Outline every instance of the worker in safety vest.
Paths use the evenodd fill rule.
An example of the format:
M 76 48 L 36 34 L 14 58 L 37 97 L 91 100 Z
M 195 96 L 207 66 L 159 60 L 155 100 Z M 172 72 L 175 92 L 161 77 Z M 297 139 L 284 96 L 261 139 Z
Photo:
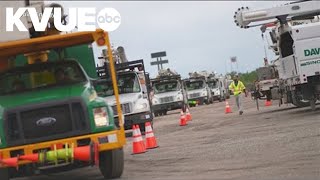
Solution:
M 239 80 L 239 76 L 237 75 L 235 75 L 233 79 L 233 82 L 229 85 L 229 89 L 232 90 L 233 93 L 235 98 L 237 107 L 240 115 L 244 114 L 243 113 L 242 104 L 242 97 L 241 99 L 242 92 L 244 92 L 246 97 L 247 97 L 247 94 L 246 93 L 244 84 Z

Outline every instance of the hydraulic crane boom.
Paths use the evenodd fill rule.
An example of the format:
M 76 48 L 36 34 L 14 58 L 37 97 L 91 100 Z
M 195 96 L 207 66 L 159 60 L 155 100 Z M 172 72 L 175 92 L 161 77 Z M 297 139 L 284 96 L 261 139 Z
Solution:
M 268 27 L 273 27 L 270 34 L 271 36 L 273 45 L 271 46 L 273 50 L 279 57 L 275 64 L 277 71 L 278 69 L 279 79 L 278 83 L 274 84 L 272 88 L 267 89 L 267 95 L 273 99 L 280 99 L 279 103 L 291 103 L 298 107 L 304 107 L 310 105 L 312 110 L 316 110 L 315 105 L 317 100 L 320 100 L 320 63 L 319 59 L 320 55 L 319 51 L 320 43 L 320 37 L 319 33 L 320 27 L 319 19 L 320 11 L 320 1 L 296 1 L 275 7 L 257 10 L 251 10 L 247 7 L 239 8 L 235 13 L 234 17 L 236 25 L 242 28 L 247 28 L 261 26 L 260 30 L 264 33 Z
M 252 27 L 257 25 L 253 25 L 249 26 L 252 22 L 256 22 L 270 20 L 279 20 L 281 24 L 286 23 L 287 20 L 290 19 L 306 18 L 306 17 L 318 15 L 320 14 L 320 1 L 304 1 L 302 2 L 296 2 L 283 5 L 276 7 L 258 10 L 251 10 L 247 7 L 243 7 L 239 8 L 238 9 L 235 13 L 234 17 L 236 25 L 242 28 L 247 28 Z

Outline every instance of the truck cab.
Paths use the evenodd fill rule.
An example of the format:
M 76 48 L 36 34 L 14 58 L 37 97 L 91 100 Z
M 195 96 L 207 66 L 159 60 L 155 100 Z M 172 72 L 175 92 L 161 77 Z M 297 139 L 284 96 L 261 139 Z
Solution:
M 47 62 L 29 64 L 19 67 L 14 67 L 0 73 L 0 85 L 1 83 L 0 95 L 1 99 L 0 104 L 2 111 L 1 118 L 5 125 L 2 127 L 5 129 L 0 147 L 10 147 L 14 146 L 40 142 L 73 136 L 85 135 L 89 133 L 93 130 L 97 131 L 114 129 L 114 124 L 113 119 L 107 116 L 113 113 L 109 106 L 101 101 L 101 98 L 95 98 L 95 90 L 86 73 L 77 61 L 71 60 L 63 60 L 65 61 Z M 96 110 L 105 112 L 105 119 L 100 118 L 95 120 L 95 127 L 91 127 L 90 119 L 94 119 Z
M 268 66 L 261 67 L 257 69 L 256 70 L 258 77 L 258 79 L 256 83 L 255 84 L 255 92 L 259 92 L 259 94 L 254 95 L 259 98 L 264 98 L 268 100 L 269 101 L 272 99 L 278 99 L 275 94 L 273 98 L 272 95 L 272 90 L 273 88 L 277 88 L 279 85 L 278 86 L 279 77 L 278 72 L 275 65 L 266 65 Z
M 141 131 L 145 131 L 145 122 L 152 122 L 153 118 L 151 108 L 150 91 L 148 87 L 148 75 L 144 71 L 144 67 L 143 60 L 135 60 L 137 61 L 132 61 L 116 64 L 115 65 L 117 73 L 118 86 L 119 92 L 119 96 L 121 104 L 122 111 L 124 116 L 124 124 L 125 130 L 130 130 L 132 127 L 132 125 L 140 125 Z M 105 67 L 109 67 L 106 63 L 104 67 L 97 67 L 98 75 L 100 79 L 97 87 L 98 91 L 98 95 L 102 96 L 105 100 L 112 108 L 115 113 L 116 109 L 116 105 L 114 93 L 112 86 L 111 87 L 112 82 L 110 77 L 106 71 Z M 118 115 L 116 112 L 114 115 L 116 122 L 118 122 Z
M 224 101 L 227 97 L 227 95 L 224 78 L 220 77 L 208 77 L 208 85 L 211 91 L 213 101 L 218 100 L 220 103 L 223 99 Z
M 152 84 L 153 94 L 154 94 L 152 100 L 152 106 L 155 116 L 157 116 L 166 115 L 168 111 L 172 110 L 181 109 L 185 112 L 185 105 L 187 104 L 187 100 L 185 88 L 182 82 L 180 75 L 172 75 L 168 76 L 160 76 L 157 78 L 151 80 Z
M 194 106 L 200 104 L 198 105 L 208 104 L 212 103 L 212 96 L 211 91 L 208 85 L 205 77 L 198 77 L 194 78 L 192 77 L 184 80 L 184 84 L 185 84 L 188 96 L 188 101 L 190 106 Z

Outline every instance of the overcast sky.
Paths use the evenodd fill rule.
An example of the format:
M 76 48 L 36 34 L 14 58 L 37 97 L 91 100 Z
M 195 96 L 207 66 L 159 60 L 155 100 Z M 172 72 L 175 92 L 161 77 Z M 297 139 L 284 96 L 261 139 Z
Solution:
M 112 43 L 116 46 L 124 46 L 128 60 L 144 59 L 147 70 L 154 76 L 157 74 L 157 66 L 150 66 L 152 52 L 166 51 L 169 63 L 163 66 L 174 69 L 185 77 L 187 76 L 188 72 L 206 70 L 225 74 L 224 73 L 231 70 L 230 61 L 230 56 L 237 56 L 238 62 L 238 70 L 241 72 L 251 71 L 263 65 L 264 51 L 264 42 L 261 37 L 261 33 L 259 28 L 245 29 L 238 28 L 234 23 L 233 16 L 236 9 L 242 6 L 247 6 L 253 9 L 271 7 L 286 3 L 282 1 L 264 1 L 260 2 L 250 1 L 215 1 L 193 2 L 189 1 L 181 2 L 170 2 L 166 1 L 160 2 L 139 2 L 135 1 L 131 2 L 111 2 L 103 1 L 91 2 L 59 1 L 65 8 L 74 7 L 98 7 L 97 12 L 101 9 L 107 7 L 112 7 L 118 10 L 121 15 L 121 26 L 115 31 L 110 33 Z M 273 60 L 274 56 L 270 49 L 268 55 L 269 60 Z M 232 69 L 237 70 L 235 63 Z

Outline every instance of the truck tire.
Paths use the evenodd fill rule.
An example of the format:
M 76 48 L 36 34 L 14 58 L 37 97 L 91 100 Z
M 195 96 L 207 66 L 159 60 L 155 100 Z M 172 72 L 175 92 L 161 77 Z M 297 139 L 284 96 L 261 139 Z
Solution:
M 298 98 L 295 94 L 295 92 L 293 92 L 291 93 L 292 97 L 292 104 L 296 106 L 297 107 L 306 107 L 310 106 L 310 101 L 305 101 Z
M 11 178 L 9 176 L 9 172 L 8 168 L 0 168 L 0 179 L 3 180 L 8 180 Z
M 99 167 L 100 171 L 106 180 L 107 179 L 120 178 L 123 172 L 124 166 L 124 153 L 122 148 L 120 149 L 116 149 L 108 151 L 104 151 L 100 152 L 99 157 Z
M 163 115 L 167 115 L 167 110 L 164 110 Z

